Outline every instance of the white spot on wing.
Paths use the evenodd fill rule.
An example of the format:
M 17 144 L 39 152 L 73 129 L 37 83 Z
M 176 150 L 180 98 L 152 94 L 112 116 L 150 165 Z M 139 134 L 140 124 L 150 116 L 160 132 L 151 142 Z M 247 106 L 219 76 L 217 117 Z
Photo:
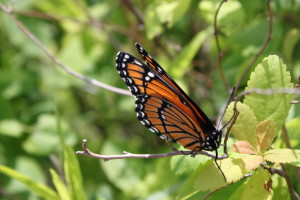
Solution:
M 150 72 L 148 72 L 148 76 L 154 78 L 155 77 L 154 73 Z

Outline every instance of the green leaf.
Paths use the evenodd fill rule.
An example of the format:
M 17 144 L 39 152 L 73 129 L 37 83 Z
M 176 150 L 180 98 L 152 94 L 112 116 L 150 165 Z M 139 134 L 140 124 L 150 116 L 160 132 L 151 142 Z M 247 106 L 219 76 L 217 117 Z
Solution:
M 253 112 L 249 106 L 245 104 L 238 102 L 237 105 L 237 109 L 239 112 L 238 118 L 237 119 L 231 130 L 235 138 L 242 141 L 246 141 L 251 144 L 255 149 L 256 146 L 256 142 L 255 133 L 256 127 L 258 123 L 256 117 L 255 117 Z M 228 107 L 226 111 L 225 118 L 227 121 L 230 120 L 233 115 L 233 109 L 234 103 L 231 103 Z
M 23 184 L 31 190 L 35 192 L 37 195 L 46 200 L 55 200 L 59 199 L 56 193 L 51 189 L 47 186 L 36 182 L 32 180 L 18 172 L 12 169 L 5 166 L 0 166 L 0 172 L 23 183 Z
M 274 139 L 274 123 L 270 120 L 266 120 L 259 123 L 256 128 L 256 134 L 257 148 L 258 152 L 264 152 L 269 146 Z
M 67 183 L 69 187 L 69 191 L 71 199 L 74 200 L 85 200 L 86 198 L 84 192 L 83 184 L 82 182 L 82 178 L 78 161 L 75 153 L 69 146 L 65 146 L 64 155 L 64 169 Z
M 172 74 L 174 79 L 181 79 L 183 76 L 186 69 L 191 63 L 193 59 L 198 52 L 200 48 L 203 44 L 210 36 L 212 32 L 211 27 L 207 29 L 202 31 L 197 34 L 181 51 L 179 55 L 176 56 L 169 66 L 177 66 L 175 67 L 169 67 L 169 69 L 173 69 L 170 73 Z
M 145 23 L 146 31 L 148 39 L 152 39 L 156 36 L 162 33 L 163 29 L 163 28 L 166 24 L 168 28 L 172 27 L 186 12 L 189 7 L 191 1 L 189 0 L 167 0 L 163 1 L 157 1 L 148 6 L 146 10 L 145 17 Z
M 171 158 L 171 162 L 170 163 L 172 171 L 173 171 L 177 174 L 190 173 L 194 171 L 198 168 L 198 166 L 203 164 L 207 162 L 210 158 L 206 156 L 199 156 L 193 157 L 184 155 L 182 156 L 175 156 Z
M 299 162 L 300 160 L 300 150 L 284 149 L 272 149 L 274 150 L 270 150 L 264 153 L 264 159 L 274 163 L 286 163 Z
M 13 119 L 8 119 L 10 120 L 4 120 L 0 121 L 0 134 L 2 134 L 7 135 L 13 137 L 20 137 L 22 134 L 25 128 L 25 127 L 22 123 L 17 120 Z
M 199 191 L 205 191 L 209 190 L 211 191 L 222 187 L 230 183 L 235 182 L 239 180 L 247 173 L 251 170 L 255 169 L 261 165 L 259 165 L 264 159 L 260 156 L 253 155 L 249 155 L 242 158 L 229 158 L 217 161 L 222 170 L 226 177 L 227 183 L 225 182 L 223 177 L 220 171 L 213 161 L 209 162 L 204 165 L 200 166 L 194 173 L 190 175 L 190 177 L 187 181 L 182 188 L 179 193 L 181 197 L 186 197 L 191 195 Z
M 273 195 L 271 180 L 271 177 L 268 171 L 261 168 L 258 168 L 245 184 L 245 186 L 240 198 L 241 199 L 254 199 L 267 200 L 271 200 Z M 269 187 L 271 188 L 266 188 Z
M 262 121 L 266 119 L 272 119 L 275 125 L 275 135 L 276 135 L 285 121 L 286 118 L 291 107 L 290 101 L 293 99 L 294 95 L 282 94 L 267 95 L 255 94 L 250 94 L 245 97 L 244 103 L 248 105 L 253 111 L 258 121 Z M 265 58 L 261 63 L 257 65 L 254 72 L 252 72 L 246 90 L 257 88 L 264 89 L 287 88 L 291 88 L 294 86 L 291 82 L 291 76 L 286 67 L 278 56 L 273 55 Z
M 60 178 L 58 174 L 52 169 L 50 169 L 50 171 L 52 178 L 53 183 L 57 191 L 60 198 L 60 200 L 69 200 L 71 199 L 69 195 L 69 193 L 66 187 L 63 182 Z
M 197 170 L 196 170 L 192 173 L 190 175 L 186 182 L 180 188 L 180 189 L 178 193 L 177 199 L 186 199 L 198 192 L 200 192 L 194 186 L 195 181 L 198 177 L 198 174 L 209 165 L 214 161 L 211 161 L 204 164 L 205 165 L 200 165 Z
M 260 163 L 263 162 L 263 158 L 261 156 L 255 155 L 248 155 L 241 158 L 229 158 L 218 161 L 217 161 L 226 177 L 228 183 L 230 183 L 235 182 L 239 180 L 246 174 L 250 171 L 255 169 L 260 166 Z M 223 178 L 221 174 L 219 173 L 220 174 L 220 178 Z

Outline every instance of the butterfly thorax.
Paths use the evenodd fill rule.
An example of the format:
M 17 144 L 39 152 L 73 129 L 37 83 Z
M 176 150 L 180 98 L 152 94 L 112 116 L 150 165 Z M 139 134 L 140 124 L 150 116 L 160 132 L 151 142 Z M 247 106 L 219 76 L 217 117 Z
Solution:
M 205 142 L 202 142 L 201 145 L 201 149 L 211 151 L 217 150 L 220 145 L 222 134 L 222 130 L 215 130 L 213 131 L 212 131 L 210 135 L 206 137 Z

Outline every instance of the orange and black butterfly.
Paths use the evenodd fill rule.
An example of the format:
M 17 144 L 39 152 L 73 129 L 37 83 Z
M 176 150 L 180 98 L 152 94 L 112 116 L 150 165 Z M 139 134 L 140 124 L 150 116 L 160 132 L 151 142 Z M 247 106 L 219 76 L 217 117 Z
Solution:
M 128 53 L 119 52 L 116 59 L 116 66 L 117 70 L 127 85 L 132 94 L 136 99 L 136 108 L 135 110 L 139 121 L 150 130 L 162 138 L 170 141 L 179 143 L 184 147 L 193 151 L 201 150 L 216 151 L 220 144 L 222 134 L 222 130 L 217 130 L 205 114 L 176 83 L 152 57 L 146 52 L 142 46 L 136 43 L 136 48 L 142 56 L 146 63 L 145 64 Z

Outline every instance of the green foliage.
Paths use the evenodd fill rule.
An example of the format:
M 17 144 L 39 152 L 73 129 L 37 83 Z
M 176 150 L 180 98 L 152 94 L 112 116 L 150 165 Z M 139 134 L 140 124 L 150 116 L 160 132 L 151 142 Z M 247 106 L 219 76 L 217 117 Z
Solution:
M 0 182 L 3 198 L 28 199 L 164 199 L 201 199 L 210 191 L 220 189 L 207 199 L 255 199 L 291 199 L 286 180 L 277 174 L 271 175 L 259 165 L 266 162 L 265 166 L 280 169 L 280 164 L 285 164 L 295 192 L 300 193 L 299 174 L 300 129 L 299 106 L 289 104 L 295 96 L 288 94 L 249 94 L 236 105 L 239 115 L 232 129 L 228 142 L 229 158 L 217 161 L 226 177 L 227 183 L 211 158 L 199 154 L 194 158 L 189 156 L 155 159 L 130 159 L 105 162 L 92 158 L 75 155 L 75 151 L 81 149 L 81 140 L 86 137 L 90 150 L 109 155 L 120 154 L 124 151 L 135 153 L 164 153 L 170 151 L 166 144 L 144 128 L 136 119 L 134 111 L 134 99 L 92 85 L 70 75 L 58 68 L 16 25 L 4 11 L 0 10 L 0 167 Z M 126 88 L 115 69 L 115 58 L 118 51 L 125 51 L 138 57 L 133 45 L 135 41 L 141 43 L 211 119 L 215 117 L 227 101 L 228 95 L 216 66 L 218 51 L 214 37 L 213 22 L 220 0 L 214 0 L 110 1 L 31 0 L 27 1 L 17 1 L 12 5 L 17 19 L 62 63 L 79 73 L 116 87 Z M 300 23 L 299 19 L 300 3 L 296 1 L 273 0 L 271 4 L 273 19 L 272 39 L 242 82 L 238 92 L 261 89 L 292 88 L 300 73 Z M 264 41 L 268 27 L 265 1 L 236 0 L 224 3 L 218 16 L 218 35 L 223 55 L 222 66 L 225 77 L 232 86 L 239 80 L 245 69 Z M 232 102 L 225 113 L 226 122 L 233 116 Z M 7 6 L 11 1 L 1 1 L 0 6 Z M 219 149 L 219 155 L 223 154 L 222 145 Z
M 19 181 L 26 185 L 29 189 L 35 192 L 36 194 L 44 199 L 49 200 L 53 200 L 58 199 L 58 197 L 55 192 L 50 188 L 49 187 L 42 184 L 36 182 L 23 175 L 12 169 L 5 166 L 0 166 L 0 172 L 10 177 Z
M 262 121 L 264 119 L 271 119 L 275 124 L 275 134 L 277 134 L 284 122 L 286 118 L 291 107 L 290 101 L 295 97 L 292 95 L 282 94 L 266 95 L 252 94 L 246 96 L 244 102 L 246 104 L 251 108 L 257 117 L 258 121 Z M 267 89 L 278 88 L 292 88 L 291 77 L 290 72 L 287 71 L 287 67 L 283 64 L 281 59 L 277 56 L 269 56 L 262 61 L 255 69 L 255 71 L 251 74 L 250 79 L 247 86 L 246 91 L 253 88 Z
M 58 199 L 65 200 L 78 199 L 82 200 L 86 199 L 84 194 L 81 174 L 78 162 L 71 148 L 66 146 L 64 153 L 64 171 L 66 175 L 66 181 L 67 185 L 66 186 L 57 173 L 52 169 L 50 169 L 51 174 L 53 183 L 55 187 L 56 191 L 53 190 L 47 186 L 37 182 L 31 179 L 12 169 L 5 166 L 0 166 L 0 172 L 10 177 L 23 183 L 26 187 L 34 192 L 39 196 L 44 199 L 49 200 L 54 200 Z

